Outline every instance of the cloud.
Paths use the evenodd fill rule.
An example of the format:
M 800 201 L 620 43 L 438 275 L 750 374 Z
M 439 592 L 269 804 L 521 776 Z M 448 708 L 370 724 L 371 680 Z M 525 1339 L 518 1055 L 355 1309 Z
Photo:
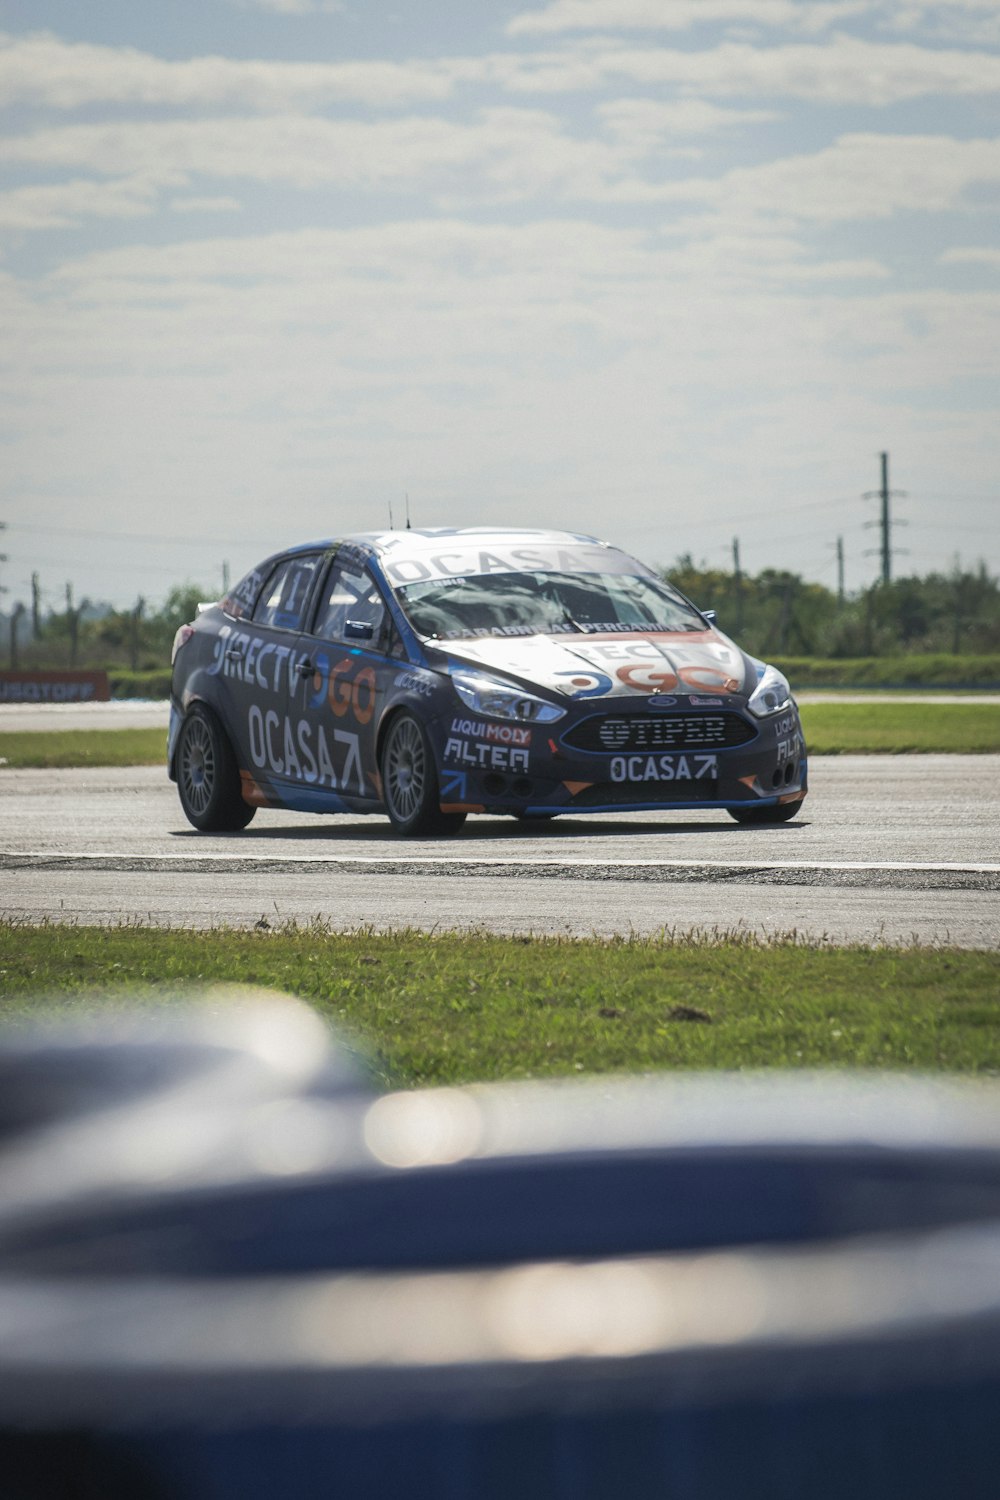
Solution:
M 908 99 L 1000 93 L 1000 56 L 904 43 L 869 42 L 837 34 L 821 45 L 806 43 L 760 47 L 734 42 L 699 50 L 625 46 L 600 37 L 541 52 L 512 52 L 400 62 L 374 60 L 339 63 L 277 62 L 206 56 L 172 62 L 134 49 L 65 42 L 49 33 L 20 39 L 0 36 L 0 103 L 68 110 L 103 104 L 212 112 L 238 110 L 271 114 L 313 112 L 338 105 L 393 109 L 445 102 L 462 86 L 486 86 L 513 94 L 595 92 L 634 83 L 651 88 L 671 86 L 698 97 L 792 99 L 821 104 L 885 106 Z
M 685 506 L 687 546 L 702 547 L 713 537 L 710 501 L 789 493 L 781 472 L 796 469 L 792 492 L 842 460 L 848 431 L 860 465 L 882 443 L 920 452 L 921 413 L 903 410 L 901 394 L 924 391 L 939 401 L 951 381 L 995 371 L 1000 332 L 1000 296 L 897 292 L 857 276 L 878 268 L 829 262 L 814 279 L 801 246 L 766 233 L 671 247 L 653 235 L 567 218 L 539 224 L 474 225 L 436 220 L 132 246 L 81 257 L 36 285 L 10 288 L 2 315 L 11 335 L 0 352 L 0 384 L 19 414 L 6 466 L 18 485 L 32 474 L 31 444 L 44 442 L 46 483 L 77 495 L 115 497 L 141 489 L 151 505 L 169 505 L 179 533 L 195 535 L 209 513 L 215 534 L 269 517 L 280 540 L 321 530 L 355 529 L 385 519 L 385 496 L 417 491 L 421 522 L 446 525 L 485 514 L 607 531 L 653 556 L 638 534 L 657 519 L 660 538 L 673 536 L 677 503 Z M 968 433 L 985 458 L 997 447 L 992 414 L 983 413 Z
M 132 48 L 66 42 L 48 32 L 19 38 L 0 34 L 0 102 L 71 110 L 94 104 L 166 105 L 181 108 L 254 108 L 265 112 L 289 108 L 310 109 L 333 103 L 366 103 L 389 107 L 446 98 L 463 72 L 461 65 L 364 61 L 340 63 L 284 62 L 205 56 L 172 62 Z M 466 67 L 473 75 L 482 69 L 470 61 Z
M 506 27 L 510 35 L 546 34 L 585 30 L 615 32 L 628 29 L 683 31 L 705 24 L 734 23 L 811 32 L 826 29 L 870 8 L 871 0 L 765 0 L 554 0 L 542 9 L 524 12 L 514 17 Z
M 942 136 L 847 134 L 818 152 L 778 158 L 712 176 L 679 176 L 676 161 L 667 173 L 663 146 L 670 148 L 683 129 L 720 122 L 722 112 L 640 101 L 617 101 L 602 112 L 609 135 L 583 138 L 568 134 L 558 117 L 538 110 L 492 109 L 467 125 L 424 115 L 372 122 L 291 116 L 124 122 L 66 126 L 0 141 L 9 162 L 47 170 L 87 170 L 138 187 L 120 190 L 126 215 L 142 212 L 157 184 L 194 191 L 196 183 L 250 182 L 314 191 L 328 188 L 367 193 L 384 191 L 417 196 L 442 208 L 534 200 L 612 205 L 698 206 L 743 222 L 768 218 L 826 223 L 881 219 L 900 212 L 934 213 L 971 207 L 970 191 L 1000 183 L 1000 141 L 960 140 Z M 60 211 L 59 189 L 36 188 L 38 212 L 71 213 L 69 201 Z M 84 197 L 73 190 L 81 212 L 88 212 Z
M 871 43 L 839 35 L 823 45 L 795 45 L 760 48 L 734 43 L 699 51 L 598 46 L 539 65 L 548 88 L 558 87 L 560 67 L 564 65 L 568 88 L 584 88 L 584 69 L 591 87 L 624 80 L 649 87 L 668 84 L 701 97 L 792 99 L 823 105 L 862 105 L 880 107 L 923 97 L 953 97 L 1000 92 L 1000 56 L 919 47 L 909 43 Z M 522 88 L 540 85 L 529 60 L 522 75 L 510 84 Z
M 343 0 L 228 0 L 229 4 L 241 9 L 254 9 L 285 16 L 307 15 L 311 14 L 339 12 L 344 9 Z
M 789 282 L 883 280 L 887 269 L 875 260 L 810 261 L 807 247 L 796 238 L 762 230 L 718 229 L 689 242 L 674 243 L 656 233 L 598 225 L 581 218 L 560 218 L 527 225 L 475 225 L 456 219 L 411 221 L 349 230 L 307 230 L 187 241 L 165 246 L 138 245 L 94 253 L 65 264 L 50 276 L 50 285 L 71 288 L 86 304 L 103 299 L 128 303 L 212 300 L 218 287 L 237 287 L 255 297 L 266 288 L 279 317 L 283 301 L 313 305 L 319 323 L 327 314 L 342 320 L 346 304 L 352 309 L 348 320 L 375 333 L 367 320 L 379 307 L 391 341 L 393 309 L 422 304 L 442 322 L 471 313 L 485 321 L 499 308 L 504 326 L 564 314 L 619 341 L 648 341 L 651 296 L 665 306 L 690 300 L 693 289 L 706 298 L 743 294 L 751 284 L 771 295 Z
M 243 206 L 239 199 L 229 196 L 192 196 L 173 198 L 170 203 L 170 207 L 173 211 L 181 213 L 212 213 L 221 212 L 226 213 L 239 211 Z
M 956 247 L 945 251 L 939 258 L 941 264 L 979 264 L 1000 271 L 1000 250 L 992 247 Z
M 720 212 L 750 219 L 767 219 L 778 214 L 794 221 L 810 220 L 819 224 L 882 219 L 901 212 L 936 213 L 973 207 L 970 190 L 1000 184 L 1000 139 L 958 140 L 949 137 L 848 134 L 817 153 L 790 157 L 727 173 L 716 179 L 698 179 L 661 187 L 657 195 L 674 199 L 687 198 L 715 206 Z
M 1000 44 L 1000 13 L 995 0 L 878 0 L 884 28 L 900 32 L 920 32 L 927 37 L 959 42 L 968 46 Z
M 628 141 L 634 151 L 648 150 L 678 137 L 707 136 L 751 124 L 773 121 L 779 116 L 771 110 L 744 110 L 724 108 L 705 100 L 687 99 L 664 101 L 646 98 L 618 99 L 598 106 L 597 114 L 611 133 Z
M 0 228 L 21 232 L 71 227 L 88 218 L 131 219 L 147 216 L 154 211 L 163 182 L 136 174 L 130 178 L 106 182 L 96 182 L 92 179 L 76 179 L 62 183 L 26 186 L 0 193 Z
M 472 124 L 460 124 L 438 117 L 415 116 L 371 122 L 288 115 L 265 117 L 123 122 L 66 126 L 5 139 L 1 144 L 8 162 L 49 170 L 86 168 L 101 175 L 150 179 L 167 176 L 180 185 L 197 178 L 218 181 L 241 180 L 311 189 L 329 186 L 370 191 L 388 188 L 407 194 L 435 195 L 442 201 L 459 192 L 467 199 L 493 201 L 543 194 L 601 200 L 613 191 L 644 144 L 573 138 L 562 129 L 557 118 L 537 110 L 507 109 L 484 110 Z

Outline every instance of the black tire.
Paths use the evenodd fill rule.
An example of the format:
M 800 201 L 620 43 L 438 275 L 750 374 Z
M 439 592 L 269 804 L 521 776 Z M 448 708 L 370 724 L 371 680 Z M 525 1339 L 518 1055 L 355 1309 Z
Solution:
M 446 834 L 457 832 L 465 821 L 465 813 L 442 813 L 440 806 L 439 784 L 433 754 L 423 725 L 411 714 L 404 712 L 392 720 L 385 734 L 380 758 L 383 798 L 386 810 L 395 831 L 404 836 Z
M 188 713 L 180 730 L 175 763 L 179 796 L 185 816 L 194 827 L 203 831 L 234 831 L 247 827 L 257 810 L 243 800 L 239 773 L 230 743 L 214 715 L 201 705 L 195 705 Z
M 737 822 L 744 825 L 761 825 L 783 823 L 800 814 L 805 798 L 793 802 L 767 806 L 730 807 L 728 811 Z

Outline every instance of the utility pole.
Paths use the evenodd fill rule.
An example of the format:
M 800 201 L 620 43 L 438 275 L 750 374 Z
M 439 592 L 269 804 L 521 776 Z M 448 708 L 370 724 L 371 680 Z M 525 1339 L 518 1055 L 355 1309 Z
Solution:
M 138 671 L 139 649 L 139 628 L 145 607 L 145 598 L 139 596 L 130 618 L 130 665 L 133 672 Z
M 960 554 L 956 551 L 952 576 L 953 612 L 952 653 L 957 656 L 960 651 L 963 626 L 963 613 L 964 593 L 961 567 Z
M 881 467 L 881 485 L 880 490 L 865 492 L 864 499 L 878 498 L 881 503 L 880 521 L 867 523 L 865 528 L 877 525 L 881 528 L 881 545 L 879 550 L 881 559 L 881 581 L 886 586 L 891 580 L 891 557 L 892 559 L 890 504 L 892 497 L 905 497 L 906 491 L 894 491 L 889 489 L 888 468 L 889 454 L 883 451 L 880 455 Z
M 37 641 L 41 634 L 41 596 L 39 574 L 33 571 L 31 579 L 32 599 L 32 638 Z
M 782 600 L 778 636 L 779 650 L 784 654 L 787 650 L 788 635 L 791 618 L 792 586 L 791 581 L 785 581 L 782 587 Z
M 74 609 L 72 583 L 66 582 L 66 607 L 70 657 L 69 664 L 71 668 L 75 668 L 77 663 L 78 647 L 79 612 Z
M 734 537 L 732 544 L 735 600 L 735 631 L 737 635 L 742 631 L 743 625 L 742 575 L 740 561 L 739 539 Z
M 25 612 L 25 606 L 19 600 L 13 607 L 10 619 L 10 664 L 11 670 L 16 670 L 18 666 L 18 633 L 20 620 Z
M 845 576 L 843 536 L 838 536 L 834 544 L 826 544 L 835 548 L 837 569 L 837 592 L 838 606 L 842 608 L 845 602 Z

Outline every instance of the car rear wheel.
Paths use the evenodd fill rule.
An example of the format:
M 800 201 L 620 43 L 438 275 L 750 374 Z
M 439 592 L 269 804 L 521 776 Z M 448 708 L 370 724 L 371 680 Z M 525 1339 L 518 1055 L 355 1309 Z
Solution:
M 202 706 L 196 704 L 188 713 L 181 728 L 176 757 L 177 784 L 183 811 L 193 826 L 203 831 L 233 831 L 244 828 L 252 819 L 256 809 L 245 802 L 241 796 L 240 778 L 231 746 L 216 718 Z
M 389 817 L 397 833 L 409 836 L 453 833 L 465 822 L 465 813 L 451 814 L 441 812 L 438 780 L 429 741 L 422 724 L 410 714 L 404 713 L 392 720 L 386 733 L 381 755 L 381 771 L 384 803 Z
M 738 822 L 745 825 L 755 825 L 783 823 L 798 815 L 802 808 L 804 800 L 767 806 L 729 807 L 728 812 Z

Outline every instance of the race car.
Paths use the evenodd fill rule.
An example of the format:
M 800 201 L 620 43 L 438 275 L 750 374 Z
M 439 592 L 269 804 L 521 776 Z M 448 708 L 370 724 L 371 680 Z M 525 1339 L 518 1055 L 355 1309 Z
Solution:
M 739 823 L 781 823 L 799 812 L 807 789 L 807 757 L 799 716 L 787 680 L 777 669 L 748 655 L 653 569 L 594 537 L 558 531 L 472 528 L 388 531 L 292 547 L 266 560 L 176 634 L 167 766 L 188 820 L 199 830 L 243 829 L 260 806 L 330 813 L 384 813 L 402 836 L 455 832 L 470 813 L 507 814 L 530 820 L 570 813 L 726 809 Z

